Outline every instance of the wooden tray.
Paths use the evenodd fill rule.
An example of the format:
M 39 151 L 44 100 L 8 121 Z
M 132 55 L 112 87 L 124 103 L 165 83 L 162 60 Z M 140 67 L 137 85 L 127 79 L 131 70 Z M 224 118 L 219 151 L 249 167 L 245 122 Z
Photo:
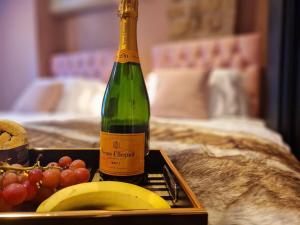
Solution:
M 163 225 L 167 224 L 178 225 L 186 224 L 191 225 L 207 225 L 208 215 L 178 171 L 164 152 L 159 150 L 151 150 L 147 159 L 147 164 L 148 182 L 143 186 L 155 192 L 168 201 L 172 209 L 162 210 L 145 210 L 123 211 L 103 211 L 99 210 L 44 213 L 27 212 L 7 213 L 0 213 L 0 225 L 27 225 L 31 224 L 48 225 L 58 223 L 63 223 L 65 225 L 73 224 L 80 225 L 98 224 L 96 225 L 115 225 L 119 224 L 140 225 Z M 75 159 L 79 158 L 85 161 L 91 170 L 92 178 L 94 181 L 100 178 L 97 169 L 99 166 L 99 149 L 50 149 L 38 148 L 36 149 L 29 149 L 29 164 L 34 164 L 37 157 L 42 153 L 41 164 L 45 165 L 53 161 L 57 161 L 62 156 L 67 155 Z

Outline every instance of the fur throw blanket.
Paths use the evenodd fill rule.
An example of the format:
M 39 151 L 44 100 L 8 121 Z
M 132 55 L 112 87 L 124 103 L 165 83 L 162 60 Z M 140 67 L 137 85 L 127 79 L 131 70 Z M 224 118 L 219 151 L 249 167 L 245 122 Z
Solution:
M 206 123 L 186 122 L 177 122 L 169 120 L 154 119 L 151 124 L 151 137 L 150 148 L 156 148 L 165 149 L 175 165 L 182 174 L 200 201 L 209 213 L 209 225 L 300 225 L 300 164 L 283 143 L 278 135 L 266 129 L 261 123 L 230 120 Z M 29 142 L 32 147 L 98 147 L 99 131 L 99 122 L 74 121 L 65 122 L 29 123 L 24 126 L 29 132 Z

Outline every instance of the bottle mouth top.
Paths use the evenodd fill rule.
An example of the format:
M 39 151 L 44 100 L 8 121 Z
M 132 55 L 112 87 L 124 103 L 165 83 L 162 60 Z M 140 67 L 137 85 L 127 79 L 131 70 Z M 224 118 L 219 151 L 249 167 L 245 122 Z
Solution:
M 137 18 L 138 16 L 138 7 L 139 1 L 137 0 L 120 0 L 119 8 L 118 13 L 120 18 L 133 17 Z

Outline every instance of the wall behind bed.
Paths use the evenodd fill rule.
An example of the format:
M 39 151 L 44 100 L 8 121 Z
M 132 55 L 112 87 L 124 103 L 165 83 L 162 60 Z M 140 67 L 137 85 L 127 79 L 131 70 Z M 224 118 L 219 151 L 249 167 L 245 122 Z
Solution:
M 116 6 L 110 5 L 108 6 L 69 14 L 55 15 L 48 14 L 48 20 L 59 21 L 58 26 L 63 37 L 59 40 L 52 40 L 53 52 L 57 52 L 55 41 L 63 45 L 60 50 L 63 51 L 76 51 L 98 49 L 105 47 L 117 48 L 118 42 L 118 19 L 116 13 Z M 140 55 L 142 59 L 144 73 L 147 74 L 152 69 L 151 56 L 151 51 L 152 47 L 160 43 L 169 41 L 168 9 L 170 0 L 140 0 L 140 7 L 139 30 L 139 43 Z M 265 52 L 266 41 L 267 17 L 268 0 L 237 0 L 237 13 L 235 33 L 240 34 L 240 33 L 261 32 L 263 37 L 263 49 L 262 54 L 264 59 L 266 55 Z M 49 66 L 45 65 L 46 68 L 40 68 L 44 72 L 50 72 Z M 42 1 L 43 7 L 47 7 L 47 0 Z M 51 35 L 51 29 L 49 29 L 47 34 Z M 47 58 L 50 58 L 48 54 Z
M 37 30 L 36 26 L 35 1 L 33 0 L 24 0 L 20 1 L 16 0 L 0 0 L 0 110 L 9 110 L 14 101 L 32 79 L 37 76 L 38 57 L 37 52 L 37 38 L 36 34 Z
M 76 51 L 100 49 L 109 47 L 109 48 L 117 50 L 119 39 L 119 20 L 117 16 L 117 11 L 116 6 L 109 6 L 102 9 L 88 11 L 71 16 L 65 16 L 64 20 L 66 51 Z M 150 50 L 154 43 L 163 42 L 167 40 L 167 22 L 164 16 L 166 4 L 167 1 L 155 0 L 142 0 L 140 3 L 140 8 L 139 27 L 138 29 L 139 33 L 138 37 L 140 56 L 142 58 L 143 68 L 146 74 L 151 70 L 151 57 Z M 153 12 L 155 12 L 156 16 L 153 16 Z

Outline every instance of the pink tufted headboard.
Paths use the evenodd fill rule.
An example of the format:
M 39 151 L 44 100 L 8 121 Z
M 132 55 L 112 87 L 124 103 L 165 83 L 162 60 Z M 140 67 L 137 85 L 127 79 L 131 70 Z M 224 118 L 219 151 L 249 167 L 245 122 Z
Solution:
M 88 52 L 62 53 L 53 55 L 51 62 L 51 68 L 52 72 L 55 77 L 77 77 L 107 81 L 111 72 L 114 61 L 115 52 L 111 50 L 98 50 L 100 51 Z
M 260 38 L 259 34 L 246 34 L 248 35 L 235 36 L 222 38 L 203 40 L 177 42 L 175 43 L 169 43 L 157 46 L 153 49 L 153 55 L 154 69 L 163 68 L 175 68 L 186 67 L 190 68 L 205 67 L 210 69 L 219 68 L 233 68 L 241 71 L 244 89 L 248 97 L 248 108 L 249 106 L 251 116 L 257 117 L 260 113 L 260 97 L 261 75 L 261 70 L 262 68 L 260 56 Z

